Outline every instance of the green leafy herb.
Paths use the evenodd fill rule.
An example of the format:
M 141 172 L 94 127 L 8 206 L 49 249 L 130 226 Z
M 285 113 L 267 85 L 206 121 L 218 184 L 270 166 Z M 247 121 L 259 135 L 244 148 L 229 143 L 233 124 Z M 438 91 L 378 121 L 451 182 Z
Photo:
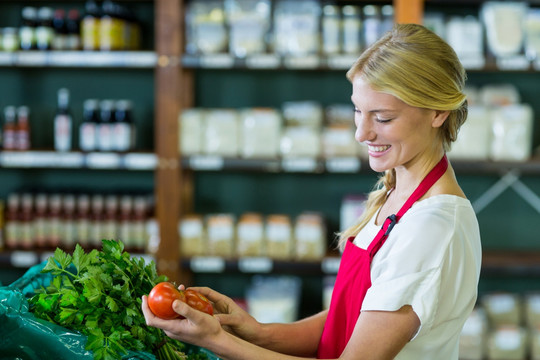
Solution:
M 71 255 L 58 248 L 48 260 L 42 272 L 50 273 L 53 277 L 49 286 L 38 289 L 30 300 L 30 309 L 38 317 L 80 332 L 88 337 L 86 349 L 92 351 L 96 360 L 119 359 L 130 351 L 143 351 L 152 352 L 160 359 L 201 359 L 201 354 L 187 355 L 183 353 L 184 344 L 165 336 L 162 330 L 147 326 L 141 310 L 142 294 L 148 294 L 155 284 L 168 279 L 164 276 L 158 276 L 154 261 L 147 265 L 142 258 L 132 257 L 124 249 L 122 242 L 111 240 L 102 240 L 102 251 L 94 250 L 87 253 L 78 244 Z

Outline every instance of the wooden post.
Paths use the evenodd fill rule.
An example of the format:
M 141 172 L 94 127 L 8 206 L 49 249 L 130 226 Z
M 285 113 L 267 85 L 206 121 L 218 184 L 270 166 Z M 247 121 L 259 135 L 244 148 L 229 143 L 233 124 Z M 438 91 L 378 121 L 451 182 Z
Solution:
M 183 26 L 183 5 L 181 0 L 155 0 L 155 43 L 158 62 L 155 72 L 155 150 L 159 162 L 155 174 L 156 217 L 160 228 L 160 243 L 156 256 L 158 272 L 177 282 L 182 282 L 180 269 L 179 254 L 178 221 L 181 213 L 180 191 L 182 183 L 178 145 L 178 116 L 180 109 L 180 99 L 182 91 L 181 69 L 179 62 L 182 47 L 181 30 Z
M 412 23 L 423 24 L 424 0 L 393 0 L 394 5 L 395 21 L 397 23 Z

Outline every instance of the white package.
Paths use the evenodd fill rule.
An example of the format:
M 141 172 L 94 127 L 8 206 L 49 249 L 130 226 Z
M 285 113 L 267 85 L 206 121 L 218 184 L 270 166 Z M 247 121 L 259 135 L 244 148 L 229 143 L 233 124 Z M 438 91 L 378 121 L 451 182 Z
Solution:
M 324 157 L 354 156 L 357 155 L 358 149 L 357 150 L 358 142 L 355 140 L 354 129 L 348 126 L 341 126 L 328 126 L 323 129 L 322 136 L 322 149 Z
M 248 312 L 261 323 L 289 323 L 298 319 L 298 308 L 300 300 L 301 286 L 301 279 L 291 276 L 265 276 L 257 275 L 252 278 L 252 283 L 246 291 L 246 297 L 248 308 Z
M 255 108 L 243 111 L 240 113 L 242 132 L 242 140 L 241 155 L 246 158 L 270 158 L 277 157 L 279 153 L 281 134 L 281 126 L 282 120 L 279 112 L 273 109 L 261 108 Z
M 225 14 L 222 1 L 216 0 L 207 0 L 203 1 L 194 1 L 189 3 L 186 9 L 186 53 L 199 53 L 206 54 L 219 53 L 225 51 L 228 43 L 228 37 L 227 30 L 225 26 Z
M 482 19 L 485 25 L 487 44 L 492 54 L 498 57 L 517 55 L 522 51 L 525 34 L 523 25 L 528 8 L 526 4 L 522 2 L 506 2 L 492 1 L 484 3 L 481 12 Z
M 451 150 L 448 154 L 449 158 L 456 159 L 479 160 L 486 160 L 489 158 L 491 141 L 491 120 L 489 108 L 484 106 L 469 106 L 467 119 L 460 129 L 458 135 L 457 139 L 452 145 Z
M 487 85 L 482 88 L 480 94 L 482 104 L 486 106 L 501 106 L 520 103 L 520 95 L 515 85 L 511 84 L 494 84 L 492 85 Z
M 290 126 L 303 126 L 310 127 L 318 131 L 321 127 L 324 119 L 324 109 L 318 102 L 312 101 L 291 101 L 283 103 L 282 108 L 283 116 L 285 125 Z
M 237 111 L 230 109 L 213 109 L 207 111 L 205 117 L 206 126 L 204 136 L 204 145 L 205 153 L 211 155 L 217 155 L 235 157 L 237 156 L 239 152 L 240 128 Z
M 321 152 L 321 133 L 309 127 L 299 126 L 293 126 L 291 127 L 286 127 L 283 132 L 280 144 L 280 151 L 282 156 L 295 157 L 318 157 Z
M 281 0 L 276 3 L 274 14 L 274 51 L 279 54 L 286 55 L 299 55 L 314 54 L 318 53 L 320 46 L 320 36 L 319 32 L 321 8 L 319 1 L 309 0 L 300 1 L 294 0 Z
M 525 50 L 528 57 L 531 58 L 538 59 L 540 55 L 540 9 L 534 9 L 530 8 L 526 16 L 525 23 Z
M 527 104 L 517 104 L 500 107 L 493 111 L 493 138 L 491 150 L 491 156 L 493 160 L 504 161 L 525 161 L 530 158 L 532 150 L 533 112 L 531 106 Z
M 189 156 L 190 155 L 200 154 L 203 150 L 204 119 L 204 110 L 198 109 L 185 109 L 179 116 L 179 146 L 180 154 Z
M 297 217 L 294 228 L 296 251 L 295 253 L 298 260 L 319 261 L 323 258 L 327 250 L 326 241 L 326 228 L 322 216 L 314 213 L 303 213 Z
M 269 0 L 225 0 L 225 7 L 229 28 L 229 49 L 232 54 L 239 57 L 243 57 L 247 55 L 266 52 L 266 46 L 265 37 L 270 26 L 270 12 L 271 5 Z
M 448 22 L 446 28 L 446 39 L 449 44 L 455 51 L 458 56 L 461 60 L 470 58 L 481 57 L 483 58 L 483 30 L 482 25 L 476 17 L 470 16 L 464 17 L 452 17 Z

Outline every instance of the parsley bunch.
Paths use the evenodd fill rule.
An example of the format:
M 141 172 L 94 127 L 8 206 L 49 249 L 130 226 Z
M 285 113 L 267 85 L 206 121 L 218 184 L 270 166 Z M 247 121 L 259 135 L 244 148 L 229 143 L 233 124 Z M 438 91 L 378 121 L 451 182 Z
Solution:
M 154 261 L 146 265 L 144 259 L 130 256 L 124 249 L 123 243 L 112 240 L 102 240 L 102 251 L 94 250 L 87 253 L 77 244 L 72 256 L 58 248 L 41 272 L 51 273 L 52 279 L 49 286 L 36 289 L 35 294 L 30 300 L 30 309 L 37 317 L 80 332 L 88 337 L 85 348 L 92 351 L 96 360 L 120 359 L 124 355 L 128 355 L 128 350 L 152 352 L 160 359 L 189 359 L 182 351 L 184 344 L 165 336 L 161 329 L 146 326 L 141 307 L 143 293 L 147 295 L 156 283 L 167 280 L 166 276 L 158 276 Z M 191 358 L 200 358 L 198 354 Z

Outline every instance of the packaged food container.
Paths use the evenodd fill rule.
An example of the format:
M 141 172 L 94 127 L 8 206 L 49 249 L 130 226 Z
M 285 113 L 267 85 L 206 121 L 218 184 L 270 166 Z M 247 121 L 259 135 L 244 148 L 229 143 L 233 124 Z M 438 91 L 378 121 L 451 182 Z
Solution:
M 321 12 L 321 6 L 319 1 L 311 0 L 298 1 L 296 0 L 278 0 L 275 5 L 274 16 L 274 52 L 283 55 L 299 56 L 309 54 L 317 54 L 320 48 L 319 31 Z
M 523 48 L 525 35 L 525 20 L 528 9 L 526 2 L 514 2 L 488 1 L 483 4 L 481 10 L 481 17 L 485 27 L 487 44 L 490 52 L 497 57 L 503 57 L 517 55 L 523 52 Z
M 328 157 L 353 156 L 357 155 L 358 147 L 357 149 L 358 144 L 355 138 L 354 129 L 348 125 L 329 125 L 324 128 L 322 134 L 322 150 L 323 156 Z
M 489 160 L 492 136 L 492 130 L 491 113 L 488 107 L 481 105 L 469 106 L 467 120 L 460 128 L 457 139 L 452 145 L 451 149 L 448 153 L 449 158 L 457 159 L 476 160 Z
M 484 310 L 480 307 L 476 307 L 466 320 L 460 335 L 459 344 L 459 356 L 460 360 L 485 360 L 485 352 L 488 329 L 488 321 Z
M 265 38 L 269 30 L 270 26 L 271 4 L 269 0 L 225 0 L 225 6 L 227 21 L 229 28 L 229 50 L 231 54 L 240 57 L 244 57 L 251 54 L 264 53 L 266 50 L 266 43 Z
M 260 256 L 264 255 L 266 250 L 264 234 L 264 223 L 262 215 L 255 213 L 249 213 L 241 215 L 237 225 L 237 248 L 236 252 L 239 257 L 246 256 Z
M 208 248 L 206 241 L 203 217 L 200 215 L 192 214 L 184 217 L 179 223 L 180 249 L 181 257 L 203 256 L 207 252 Z
M 326 253 L 327 248 L 326 241 L 326 228 L 324 220 L 320 214 L 310 213 L 303 213 L 298 216 L 295 221 L 294 232 L 296 248 L 295 254 L 297 260 L 312 261 L 318 261 L 322 259 Z
M 483 46 L 484 48 L 483 27 L 477 17 L 469 15 L 469 16 L 462 17 L 454 16 L 446 23 L 446 39 L 449 44 L 455 51 L 458 56 L 462 61 L 467 59 L 484 58 Z
M 252 281 L 246 292 L 246 296 L 248 311 L 255 319 L 262 323 L 289 323 L 298 319 L 298 310 L 301 292 L 301 282 L 300 278 L 292 276 L 265 276 L 257 275 L 252 278 Z
M 540 293 L 530 293 L 525 296 L 525 321 L 527 325 L 530 329 L 540 329 Z
M 360 6 L 352 5 L 346 5 L 342 7 L 342 26 L 343 30 L 342 43 L 342 51 L 346 54 L 350 54 L 359 55 L 363 47 L 363 35 L 362 9 Z
M 268 108 L 252 108 L 254 109 L 245 110 L 240 113 L 240 119 L 242 130 L 242 142 L 241 155 L 246 158 L 274 158 L 278 156 L 281 136 L 282 119 L 280 113 L 274 109 Z
M 521 324 L 523 308 L 522 300 L 517 294 L 501 292 L 486 294 L 481 299 L 481 301 L 491 325 L 494 327 L 498 327 L 507 325 L 512 326 L 518 326 Z
M 283 260 L 289 260 L 293 258 L 293 235 L 291 221 L 289 216 L 280 214 L 273 214 L 267 216 L 265 227 L 265 235 L 267 248 L 266 251 L 267 255 L 271 258 Z
M 493 137 L 491 151 L 491 159 L 498 161 L 525 161 L 530 158 L 532 151 L 533 123 L 533 111 L 531 106 L 527 104 L 517 104 L 513 105 L 502 106 L 493 110 L 493 117 L 492 121 L 493 131 Z
M 225 14 L 223 1 L 210 0 L 196 1 L 189 2 L 186 8 L 186 53 L 210 54 L 226 52 L 228 44 L 228 35 L 225 23 Z
M 185 109 L 179 116 L 179 146 L 180 154 L 188 156 L 190 155 L 201 154 L 203 151 L 205 128 L 205 114 L 203 109 Z
M 240 147 L 239 141 L 240 139 L 240 127 L 238 113 L 236 110 L 228 109 L 211 109 L 206 111 L 204 118 L 205 118 L 204 145 L 205 153 L 211 155 L 217 155 L 233 157 L 238 156 Z
M 320 132 L 309 127 L 297 126 L 289 126 L 284 129 L 280 143 L 280 152 L 283 157 L 318 157 L 321 153 L 321 136 Z
M 219 256 L 229 258 L 233 256 L 235 248 L 235 238 L 236 234 L 235 227 L 235 219 L 233 215 L 229 214 L 218 214 L 214 215 L 209 215 L 206 220 L 207 234 L 207 245 L 208 243 L 206 254 L 209 255 Z
M 284 122 L 286 126 L 302 126 L 311 128 L 317 130 L 321 129 L 324 119 L 324 111 L 320 103 L 313 101 L 291 101 L 282 103 L 282 110 Z
M 502 327 L 495 328 L 488 336 L 487 347 L 487 360 L 527 360 L 528 338 L 526 330 L 518 326 L 507 325 Z
M 322 52 L 327 55 L 341 53 L 341 47 L 341 10 L 339 6 L 327 4 L 323 8 L 323 15 L 321 21 L 322 45 Z
M 525 25 L 525 51 L 527 55 L 530 59 L 538 59 L 540 55 L 540 9 L 534 8 L 530 8 L 526 14 Z

